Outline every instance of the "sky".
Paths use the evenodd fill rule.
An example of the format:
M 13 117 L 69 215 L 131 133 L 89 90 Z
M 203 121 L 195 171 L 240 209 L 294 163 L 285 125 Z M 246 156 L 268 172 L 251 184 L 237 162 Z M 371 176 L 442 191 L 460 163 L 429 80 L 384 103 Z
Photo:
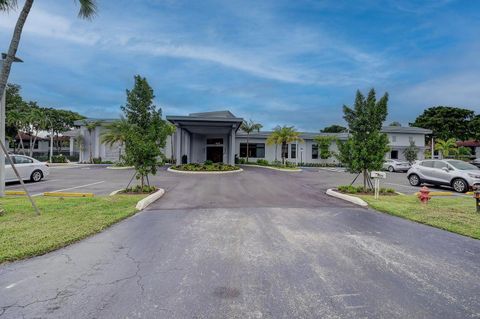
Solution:
M 237 116 L 261 123 L 266 130 L 278 125 L 294 125 L 298 130 L 315 132 L 331 124 L 344 124 L 342 105 L 353 105 L 356 89 L 366 93 L 374 87 L 379 97 L 388 91 L 390 97 L 388 122 L 397 121 L 407 126 L 427 107 L 438 105 L 464 107 L 480 113 L 480 1 L 460 0 L 367 0 L 361 1 L 323 0 L 202 0 L 98 0 L 98 16 L 91 21 L 77 19 L 78 7 L 75 1 L 42 0 L 35 2 L 26 24 L 17 55 L 25 61 L 14 65 L 9 81 L 21 85 L 24 99 L 37 101 L 41 106 L 71 109 L 91 118 L 115 118 L 121 115 L 120 106 L 125 103 L 125 89 L 133 87 L 133 76 L 138 74 L 147 78 L 156 95 L 155 104 L 162 109 L 164 115 L 186 115 L 191 112 L 229 110 Z M 0 51 L 6 52 L 19 10 L 0 14 Z

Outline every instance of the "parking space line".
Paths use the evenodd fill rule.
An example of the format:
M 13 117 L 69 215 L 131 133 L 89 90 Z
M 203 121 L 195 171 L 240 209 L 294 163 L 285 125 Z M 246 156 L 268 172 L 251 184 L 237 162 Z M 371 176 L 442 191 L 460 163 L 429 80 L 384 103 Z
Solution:
M 93 183 L 77 186 L 63 189 L 51 191 L 49 192 L 60 192 L 70 190 L 81 188 L 82 188 L 95 185 L 102 183 L 104 183 L 104 181 L 101 181 Z M 33 196 L 39 196 L 43 195 L 43 191 L 42 193 L 40 193 L 32 195 Z

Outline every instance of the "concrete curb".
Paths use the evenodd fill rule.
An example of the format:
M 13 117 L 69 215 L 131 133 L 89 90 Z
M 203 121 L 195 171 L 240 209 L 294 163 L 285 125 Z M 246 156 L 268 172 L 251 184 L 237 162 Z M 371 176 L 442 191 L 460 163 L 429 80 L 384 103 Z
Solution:
M 327 195 L 341 199 L 352 203 L 358 205 L 362 207 L 367 207 L 368 205 L 366 202 L 361 199 L 357 197 L 352 196 L 335 191 L 332 189 L 328 189 L 326 192 Z
M 116 195 L 124 190 L 125 189 L 120 189 L 116 190 L 110 193 L 109 196 L 113 196 Z
M 299 172 L 303 170 L 301 169 L 288 169 L 280 168 L 269 166 L 258 165 L 246 164 L 240 164 L 238 165 L 249 167 L 258 167 L 263 168 L 280 171 L 289 172 Z
M 186 174 L 225 174 L 238 173 L 244 171 L 241 168 L 237 170 L 227 171 L 184 171 L 172 169 L 170 166 L 167 170 L 167 171 L 175 173 Z
M 151 204 L 160 198 L 165 194 L 165 190 L 161 188 L 154 192 L 156 193 L 151 194 L 143 199 L 137 202 L 136 207 L 137 210 L 142 210 L 146 208 Z
M 123 170 L 135 168 L 133 166 L 117 167 L 113 166 L 109 166 L 107 167 L 106 168 L 106 169 L 117 170 Z

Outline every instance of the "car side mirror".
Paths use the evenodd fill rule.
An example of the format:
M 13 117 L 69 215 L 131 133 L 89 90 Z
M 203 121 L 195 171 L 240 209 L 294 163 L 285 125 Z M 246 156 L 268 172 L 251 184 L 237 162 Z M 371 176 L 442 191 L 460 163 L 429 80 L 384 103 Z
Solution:
M 449 172 L 449 168 L 447 167 L 442 167 L 442 170 L 446 172 Z

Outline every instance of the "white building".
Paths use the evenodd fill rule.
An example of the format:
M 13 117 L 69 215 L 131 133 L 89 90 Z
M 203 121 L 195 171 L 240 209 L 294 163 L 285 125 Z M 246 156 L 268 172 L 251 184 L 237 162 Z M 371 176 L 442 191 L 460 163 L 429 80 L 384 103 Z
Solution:
M 175 158 L 177 163 L 188 162 L 202 163 L 207 160 L 234 164 L 236 158 L 246 157 L 247 134 L 239 129 L 244 119 L 234 116 L 230 111 L 218 111 L 216 112 L 194 113 L 184 116 L 166 116 L 167 121 L 175 125 L 177 129 L 173 136 L 167 139 L 167 144 L 163 152 L 167 158 Z M 333 136 L 340 141 L 348 139 L 348 133 L 333 134 L 329 133 L 301 132 L 300 136 L 304 141 L 288 144 L 284 150 L 286 160 L 297 163 L 337 163 L 335 156 L 325 159 L 320 158 L 320 151 L 314 139 L 318 136 Z M 425 149 L 425 135 L 432 134 L 430 130 L 413 127 L 388 126 L 381 130 L 388 135 L 391 150 L 384 156 L 388 158 L 404 160 L 403 150 L 409 146 L 412 140 L 419 149 L 418 158 L 422 160 Z M 104 127 L 100 125 L 90 133 L 86 130 L 85 121 L 99 121 L 97 120 L 82 120 L 75 123 L 80 127 L 80 131 L 85 140 L 83 151 L 80 156 L 80 160 L 87 161 L 91 149 L 93 157 L 100 157 L 104 160 L 117 161 L 122 151 L 120 144 L 115 144 L 111 147 L 100 142 L 100 137 Z M 266 145 L 266 139 L 272 133 L 267 131 L 261 131 L 249 134 L 249 160 L 254 161 L 264 159 L 270 162 L 282 159 L 282 145 Z M 330 152 L 338 153 L 337 143 L 333 142 L 330 146 Z M 108 123 L 114 120 L 101 120 L 102 123 Z

